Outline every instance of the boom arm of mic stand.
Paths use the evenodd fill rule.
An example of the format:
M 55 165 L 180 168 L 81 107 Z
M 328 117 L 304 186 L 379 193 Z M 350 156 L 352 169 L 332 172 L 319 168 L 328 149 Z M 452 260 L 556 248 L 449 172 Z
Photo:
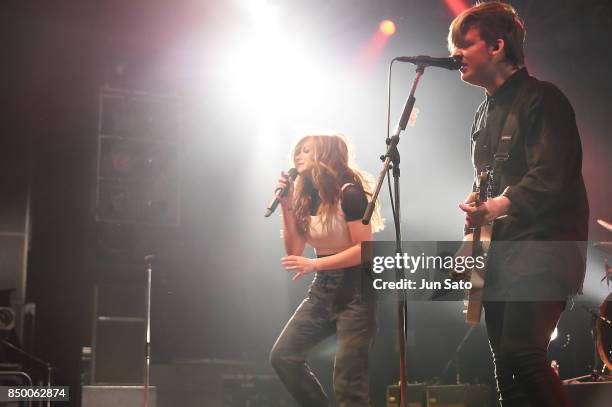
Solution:
M 370 201 L 362 218 L 362 223 L 365 225 L 369 224 L 374 211 L 375 205 L 379 195 L 382 184 L 391 165 L 391 163 L 394 159 L 393 155 L 397 152 L 397 146 L 399 142 L 399 136 L 401 132 L 405 130 L 413 109 L 416 100 L 414 96 L 419 81 L 424 72 L 425 66 L 419 65 L 416 70 L 416 75 L 409 94 L 405 102 L 401 117 L 396 128 L 393 136 L 387 139 L 387 151 L 385 155 L 380 158 L 383 160 L 383 168 L 379 175 L 374 193 Z M 397 154 L 397 159 L 399 162 L 399 154 Z

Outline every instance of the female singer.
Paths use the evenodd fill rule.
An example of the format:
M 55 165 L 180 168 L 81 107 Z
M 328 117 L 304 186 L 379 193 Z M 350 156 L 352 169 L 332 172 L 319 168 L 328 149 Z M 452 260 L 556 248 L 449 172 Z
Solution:
M 369 226 L 361 223 L 371 192 L 370 184 L 364 174 L 351 163 L 349 149 L 342 135 L 308 135 L 298 142 L 293 151 L 293 163 L 299 174 L 295 182 L 289 181 L 283 172 L 276 189 L 289 185 L 289 193 L 281 198 L 283 237 L 287 256 L 282 258 L 282 263 L 287 270 L 295 273 L 293 280 L 314 272 L 314 277 L 307 295 L 288 322 L 274 345 L 270 355 L 271 364 L 288 390 L 302 407 L 328 407 L 328 399 L 320 384 L 306 363 L 308 352 L 323 339 L 336 333 L 338 342 L 334 370 L 334 392 L 339 407 L 369 406 L 368 354 L 375 334 L 375 295 L 370 275 L 361 265 L 361 242 L 372 240 L 372 233 L 383 228 L 378 207 Z M 316 259 L 301 257 L 306 243 L 315 249 Z

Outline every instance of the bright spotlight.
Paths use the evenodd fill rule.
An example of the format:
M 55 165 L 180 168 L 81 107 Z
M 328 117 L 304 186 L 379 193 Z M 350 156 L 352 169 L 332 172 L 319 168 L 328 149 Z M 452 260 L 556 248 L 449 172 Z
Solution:
M 396 26 L 394 22 L 392 20 L 386 19 L 381 22 L 379 26 L 379 29 L 384 35 L 389 36 L 393 35 L 396 31 Z

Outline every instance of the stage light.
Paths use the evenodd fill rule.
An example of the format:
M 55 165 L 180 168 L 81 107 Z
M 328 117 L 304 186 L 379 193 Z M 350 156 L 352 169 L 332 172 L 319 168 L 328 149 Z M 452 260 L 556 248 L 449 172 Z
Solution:
M 456 16 L 469 7 L 467 3 L 463 0 L 445 0 L 447 6 L 455 16 Z
M 294 121 L 298 117 L 302 117 L 338 91 L 330 79 L 330 61 L 321 55 L 321 44 L 312 41 L 313 33 L 303 33 L 298 30 L 285 31 L 281 23 L 284 17 L 282 8 L 278 3 L 265 0 L 244 1 L 247 18 L 243 26 L 238 29 L 222 57 L 225 68 L 223 74 L 232 94 L 249 95 L 244 101 L 251 105 L 249 111 L 256 117 L 255 132 L 260 134 L 262 139 L 261 147 L 264 152 L 272 147 L 269 143 L 275 144 L 274 133 L 279 124 L 286 120 Z
M 396 31 L 396 27 L 394 22 L 388 19 L 380 22 L 380 24 L 366 44 L 362 48 L 357 56 L 356 55 L 355 64 L 359 70 L 359 75 L 363 78 L 367 78 L 372 68 L 379 62 L 385 48 L 391 37 Z
M 394 22 L 392 20 L 386 19 L 381 22 L 379 26 L 379 29 L 384 35 L 389 36 L 393 35 L 396 31 L 396 26 Z

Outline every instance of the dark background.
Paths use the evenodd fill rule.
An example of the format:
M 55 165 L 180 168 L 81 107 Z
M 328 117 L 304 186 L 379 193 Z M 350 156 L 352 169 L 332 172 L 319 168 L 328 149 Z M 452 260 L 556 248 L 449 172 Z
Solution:
M 257 81 L 250 68 L 255 62 L 244 57 L 232 78 L 220 63 L 221 52 L 240 53 L 230 42 L 248 38 L 239 31 L 247 25 L 235 2 L 212 1 L 61 1 L 6 1 L 0 7 L 3 111 L 0 151 L 1 176 L 9 186 L 30 185 L 32 226 L 28 271 L 27 301 L 37 303 L 35 353 L 57 367 L 56 383 L 78 385 L 80 348 L 91 344 L 93 283 L 103 280 L 122 282 L 140 278 L 141 256 L 151 251 L 163 253 L 154 277 L 153 334 L 154 363 L 168 363 L 179 358 L 216 358 L 266 363 L 269 348 L 304 291 L 306 282 L 290 284 L 277 259 L 282 255 L 278 219 L 264 221 L 261 215 L 277 173 L 286 166 L 289 147 L 312 122 L 343 130 L 355 145 L 362 168 L 377 174 L 385 127 L 386 64 L 392 56 L 420 54 L 445 55 L 446 28 L 453 16 L 444 1 L 347 1 L 271 2 L 282 9 L 281 35 L 302 34 L 320 47 L 320 63 L 328 69 L 333 97 L 322 96 L 318 107 L 288 105 L 289 115 L 278 110 L 284 101 L 271 107 L 271 114 L 278 119 L 277 134 L 264 139 L 255 135 L 259 95 L 243 88 L 236 90 L 228 82 Z M 184 121 L 179 134 L 182 144 L 182 222 L 176 229 L 146 226 L 99 226 L 94 221 L 95 162 L 98 125 L 98 90 L 104 83 L 127 89 L 179 96 L 184 106 Z M 608 1 L 511 1 L 527 23 L 527 64 L 532 74 L 559 85 L 574 105 L 583 143 L 583 167 L 591 208 L 591 240 L 609 239 L 609 235 L 594 223 L 597 218 L 611 219 L 611 176 L 612 81 L 608 75 L 612 60 L 612 7 Z M 404 236 L 410 240 L 459 239 L 462 220 L 455 208 L 470 184 L 467 131 L 482 93 L 459 82 L 456 74 L 429 69 L 419 87 L 420 122 L 402 144 Z M 458 316 L 458 303 L 410 304 L 409 380 L 429 380 L 439 375 L 467 328 Z M 561 361 L 563 377 L 586 373 L 591 355 L 587 315 L 578 307 L 565 315 L 560 325 L 561 337 L 551 345 L 551 355 Z M 396 380 L 394 304 L 381 303 L 380 332 L 371 364 L 375 398 L 380 403 L 386 385 Z M 356 75 L 355 57 L 384 17 L 396 20 L 398 31 L 369 72 Z M 490 383 L 490 357 L 482 328 L 477 328 L 462 354 L 466 378 Z M 584 300 L 593 305 L 600 304 L 608 290 L 601 283 L 602 255 L 592 254 Z M 394 81 L 393 118 L 397 113 L 414 72 L 402 66 Z M 332 344 L 326 342 L 315 352 L 314 363 L 329 386 Z M 305 77 L 289 76 L 277 79 L 288 92 Z M 390 224 L 377 238 L 391 240 L 393 235 Z M 452 381 L 452 370 L 441 381 Z M 119 76 L 117 66 L 126 68 Z

